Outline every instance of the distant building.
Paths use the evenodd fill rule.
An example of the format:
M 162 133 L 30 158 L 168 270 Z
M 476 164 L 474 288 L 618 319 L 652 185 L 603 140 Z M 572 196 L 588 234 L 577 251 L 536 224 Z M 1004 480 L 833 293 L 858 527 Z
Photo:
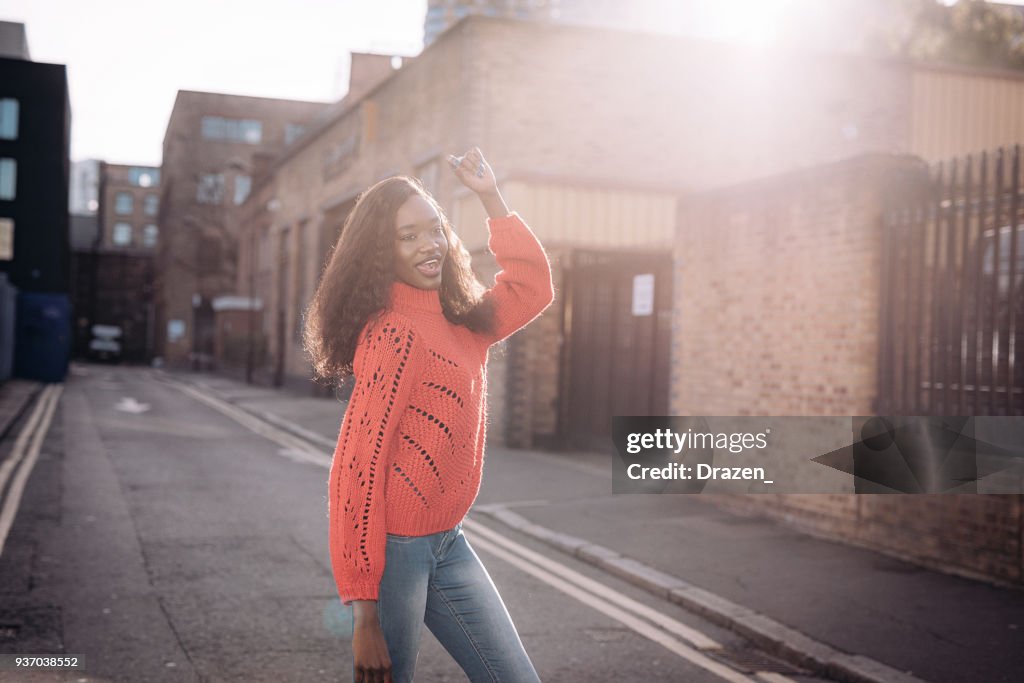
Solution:
M 69 207 L 71 215 L 95 215 L 99 205 L 98 191 L 99 183 L 99 171 L 100 161 L 95 159 L 89 159 L 72 163 L 71 168 Z
M 14 342 L 14 375 L 57 381 L 65 375 L 70 334 L 68 291 L 70 254 L 68 200 L 70 168 L 69 156 L 71 115 L 65 65 L 31 62 L 23 25 L 0 22 L 0 75 L 0 271 L 7 274 L 9 282 L 20 291 L 17 307 L 17 330 Z
M 24 23 L 0 21 L 0 57 L 6 57 L 28 61 L 32 61 L 31 60 L 25 27 Z
M 214 299 L 234 289 L 236 251 L 235 239 L 228 229 L 227 213 L 245 200 L 261 167 L 288 145 L 297 142 L 311 121 L 328 103 L 297 101 L 179 90 L 166 131 L 162 159 L 155 290 L 156 318 L 155 352 L 171 365 L 190 365 L 196 369 L 209 367 L 213 352 L 214 326 Z
M 88 355 L 94 325 L 107 325 L 119 328 L 120 359 L 143 363 L 151 358 L 154 338 L 153 264 L 158 238 L 157 216 L 159 211 L 160 171 L 158 167 L 112 164 L 100 161 L 97 166 L 96 200 L 85 199 L 83 209 L 88 210 L 90 201 L 95 202 L 96 210 L 93 216 L 72 213 L 72 232 L 76 321 L 75 347 L 77 355 Z M 77 188 L 82 196 L 87 196 L 89 179 L 82 165 L 76 165 L 76 177 L 86 176 L 82 187 Z
M 110 164 L 101 161 L 98 195 L 99 224 L 101 228 L 100 247 L 105 250 L 141 250 L 152 254 L 157 244 L 159 231 L 157 224 L 160 196 L 160 168 L 156 167 Z

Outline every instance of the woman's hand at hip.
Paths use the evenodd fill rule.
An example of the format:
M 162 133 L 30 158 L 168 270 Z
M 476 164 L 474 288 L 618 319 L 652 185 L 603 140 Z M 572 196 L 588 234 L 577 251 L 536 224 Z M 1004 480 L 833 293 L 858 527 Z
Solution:
M 354 601 L 354 605 L 356 617 L 353 632 L 352 643 L 355 673 L 355 683 L 392 683 L 391 662 L 385 638 L 376 613 L 376 601 Z

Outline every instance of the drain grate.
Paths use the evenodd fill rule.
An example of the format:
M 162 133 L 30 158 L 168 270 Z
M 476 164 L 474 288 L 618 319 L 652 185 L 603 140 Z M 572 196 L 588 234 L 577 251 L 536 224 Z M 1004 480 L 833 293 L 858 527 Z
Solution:
M 809 674 L 810 672 L 759 650 L 746 647 L 725 647 L 717 651 L 706 651 L 706 653 L 719 661 L 745 673 L 752 674 L 761 671 L 790 675 L 796 675 Z

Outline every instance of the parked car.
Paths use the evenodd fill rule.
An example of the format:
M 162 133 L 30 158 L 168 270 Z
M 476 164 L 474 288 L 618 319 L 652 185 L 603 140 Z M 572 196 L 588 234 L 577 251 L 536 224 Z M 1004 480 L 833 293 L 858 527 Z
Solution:
M 94 360 L 101 361 L 119 361 L 122 356 L 122 346 L 118 339 L 122 336 L 123 332 L 120 326 L 96 324 L 91 327 L 92 337 L 89 344 L 89 357 Z

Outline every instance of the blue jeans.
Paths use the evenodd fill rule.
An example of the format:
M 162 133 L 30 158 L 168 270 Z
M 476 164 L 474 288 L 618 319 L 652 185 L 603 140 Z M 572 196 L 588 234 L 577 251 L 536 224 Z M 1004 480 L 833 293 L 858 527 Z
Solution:
M 390 656 L 394 683 L 412 682 L 424 623 L 465 672 L 471 682 L 506 683 L 539 683 L 539 678 L 495 585 L 464 535 L 461 522 L 452 529 L 425 536 L 387 535 L 385 567 L 379 589 L 378 614 Z

